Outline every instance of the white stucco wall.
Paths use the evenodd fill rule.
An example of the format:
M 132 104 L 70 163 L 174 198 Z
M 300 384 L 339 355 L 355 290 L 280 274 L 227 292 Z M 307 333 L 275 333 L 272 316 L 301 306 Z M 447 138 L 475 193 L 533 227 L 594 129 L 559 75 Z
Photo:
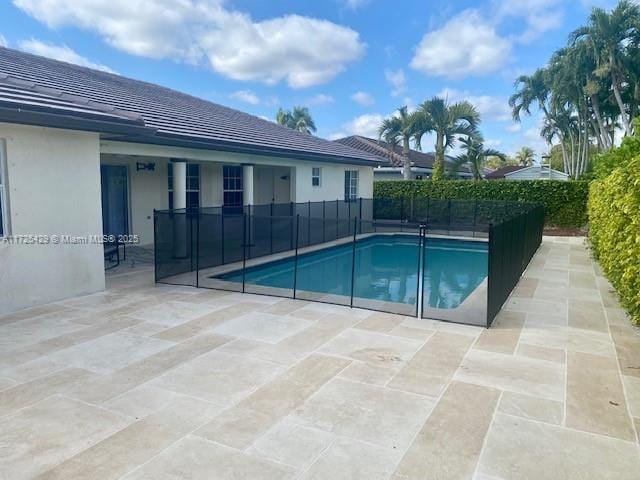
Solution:
M 81 236 L 102 235 L 99 138 L 96 134 L 0 123 L 0 139 L 4 140 L 6 151 L 9 209 L 12 236 L 27 235 L 60 235 Z M 10 244 L 0 242 L 0 315 L 31 306 L 104 289 L 103 247 L 99 244 Z

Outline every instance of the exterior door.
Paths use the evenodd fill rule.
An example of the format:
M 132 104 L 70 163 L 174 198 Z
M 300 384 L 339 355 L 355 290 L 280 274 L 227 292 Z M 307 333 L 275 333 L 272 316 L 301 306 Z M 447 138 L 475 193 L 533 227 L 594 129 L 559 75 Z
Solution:
M 128 204 L 128 172 L 126 166 L 121 166 L 101 165 L 101 183 L 102 205 L 103 235 L 126 235 L 129 233 Z

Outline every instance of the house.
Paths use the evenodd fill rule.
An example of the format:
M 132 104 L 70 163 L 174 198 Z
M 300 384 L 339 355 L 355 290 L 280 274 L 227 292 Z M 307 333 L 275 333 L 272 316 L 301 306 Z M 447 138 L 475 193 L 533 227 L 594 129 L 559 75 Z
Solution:
M 374 181 L 383 180 L 402 180 L 404 177 L 403 173 L 404 161 L 402 154 L 402 148 L 396 145 L 392 150 L 388 144 L 383 141 L 357 135 L 347 137 L 334 140 L 336 142 L 385 159 L 387 164 L 379 165 L 374 171 Z M 435 153 L 426 153 L 411 149 L 409 152 L 409 156 L 411 163 L 411 179 L 416 180 L 423 180 L 431 177 L 435 160 Z M 467 166 L 462 165 L 457 173 L 457 178 L 462 179 L 473 179 L 471 171 Z M 453 159 L 447 156 L 445 159 L 445 171 L 453 164 Z
M 381 163 L 376 155 L 282 127 L 274 123 L 164 87 L 5 48 L 0 48 L 0 314 L 30 306 L 105 289 L 102 235 L 135 235 L 141 244 L 153 243 L 153 210 L 157 209 L 330 200 L 372 196 L 374 167 Z
M 547 166 L 534 165 L 529 167 L 521 166 L 507 166 L 499 168 L 485 175 L 485 179 L 490 180 L 496 180 L 500 179 L 509 180 L 551 180 L 568 181 L 570 178 L 568 174 L 551 168 Z

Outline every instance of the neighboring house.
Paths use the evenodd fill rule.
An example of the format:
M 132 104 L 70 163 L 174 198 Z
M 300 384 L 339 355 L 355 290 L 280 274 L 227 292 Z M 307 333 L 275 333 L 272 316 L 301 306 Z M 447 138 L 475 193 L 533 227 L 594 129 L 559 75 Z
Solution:
M 105 289 L 103 246 L 89 239 L 88 244 L 73 245 L 38 235 L 67 235 L 75 237 L 108 234 L 138 234 L 143 245 L 153 243 L 153 209 L 314 201 L 373 196 L 373 169 L 381 162 L 375 155 L 288 129 L 277 124 L 164 87 L 0 47 L 0 314 L 38 304 Z
M 530 167 L 520 166 L 505 166 L 486 174 L 484 179 L 491 180 L 496 180 L 500 179 L 511 180 L 551 180 L 568 181 L 570 178 L 568 174 L 551 168 L 547 166 L 535 166 L 528 166 Z
M 383 180 L 403 180 L 404 161 L 401 147 L 395 146 L 393 150 L 390 149 L 388 144 L 382 141 L 356 135 L 335 140 L 335 142 L 342 144 L 385 159 L 387 164 L 378 166 L 374 171 L 374 181 Z M 417 151 L 412 149 L 409 153 L 409 157 L 411 162 L 411 179 L 425 180 L 431 177 L 435 160 L 435 154 Z M 470 179 L 474 177 L 467 166 L 462 166 L 458 172 L 457 177 L 461 179 Z M 453 163 L 453 159 L 450 157 L 445 157 L 445 170 L 446 172 Z

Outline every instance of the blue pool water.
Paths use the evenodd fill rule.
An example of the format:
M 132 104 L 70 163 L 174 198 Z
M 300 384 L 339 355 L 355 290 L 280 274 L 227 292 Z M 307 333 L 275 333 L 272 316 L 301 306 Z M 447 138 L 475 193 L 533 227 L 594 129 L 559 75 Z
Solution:
M 415 304 L 417 300 L 419 273 L 419 240 L 415 235 L 375 235 L 357 241 L 355 254 L 354 297 L 407 304 Z M 457 307 L 487 277 L 487 244 L 483 242 L 427 238 L 425 258 L 424 285 L 425 306 L 448 309 Z M 349 243 L 316 251 L 298 256 L 296 286 L 297 290 L 349 296 L 351 292 L 353 244 Z M 245 284 L 292 289 L 294 280 L 294 259 L 284 259 L 245 269 Z M 242 270 L 215 277 L 232 282 L 242 282 Z

